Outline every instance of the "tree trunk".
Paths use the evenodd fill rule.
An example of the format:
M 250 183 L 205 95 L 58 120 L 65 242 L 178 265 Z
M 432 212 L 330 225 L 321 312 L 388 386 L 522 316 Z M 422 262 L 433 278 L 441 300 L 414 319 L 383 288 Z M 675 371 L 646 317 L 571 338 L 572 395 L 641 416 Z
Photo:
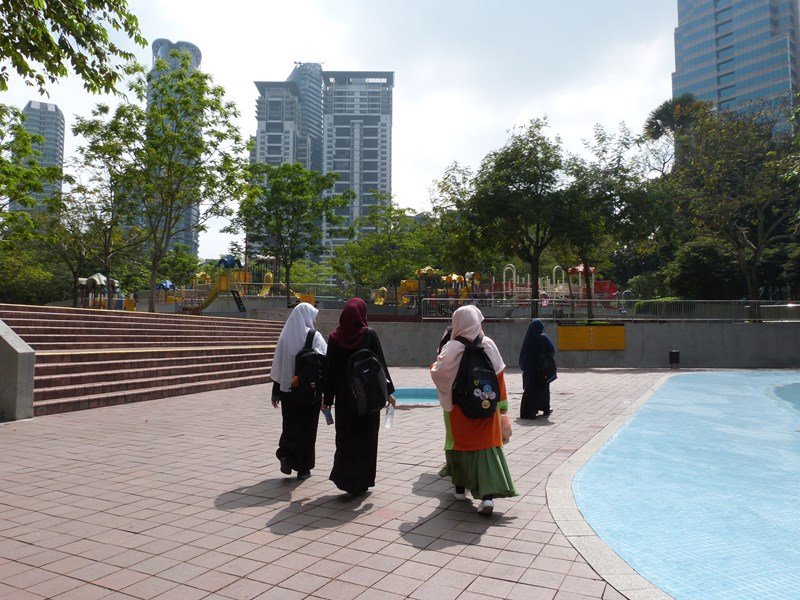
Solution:
M 531 283 L 531 318 L 537 318 L 539 315 L 539 257 L 537 256 L 530 261 Z
M 103 274 L 106 279 L 107 303 L 107 309 L 111 311 L 114 307 L 113 302 L 113 294 L 114 290 L 109 267 L 105 267 Z
M 72 298 L 73 304 L 73 308 L 78 308 L 79 296 L 78 281 L 79 277 L 77 272 L 73 274 Z
M 287 308 L 292 306 L 290 299 L 291 295 L 290 286 L 290 277 L 291 263 L 285 261 L 286 277 L 286 294 Z
M 588 256 L 582 253 L 581 258 L 584 270 L 587 307 L 587 317 L 588 321 L 592 321 L 594 317 L 593 304 L 593 299 L 592 278 L 589 265 Z
M 157 280 L 157 264 L 154 259 L 151 263 L 151 268 L 150 279 L 148 303 L 148 312 L 154 313 L 156 312 L 155 301 L 156 290 Z

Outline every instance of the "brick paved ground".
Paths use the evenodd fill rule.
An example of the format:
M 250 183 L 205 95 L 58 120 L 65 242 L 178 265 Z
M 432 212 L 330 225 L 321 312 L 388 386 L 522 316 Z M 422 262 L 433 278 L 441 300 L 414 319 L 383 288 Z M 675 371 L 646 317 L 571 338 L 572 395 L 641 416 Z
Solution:
M 397 410 L 394 429 L 381 431 L 378 483 L 368 497 L 348 501 L 327 479 L 333 455 L 333 430 L 321 420 L 316 471 L 305 483 L 280 475 L 274 453 L 280 429 L 280 415 L 266 402 L 268 386 L 255 386 L 65 414 L 0 425 L 0 598 L 148 599 L 251 598 L 404 598 L 445 600 L 456 598 L 582 599 L 623 597 L 598 577 L 559 531 L 545 503 L 545 484 L 550 473 L 663 375 L 664 371 L 599 369 L 561 372 L 554 386 L 552 418 L 517 424 L 506 454 L 521 496 L 497 501 L 492 518 L 474 514 L 475 503 L 453 501 L 449 481 L 436 476 L 443 461 L 443 427 L 439 408 Z M 430 386 L 425 369 L 392 369 L 397 386 Z M 517 415 L 521 388 L 520 374 L 509 375 L 512 414 Z

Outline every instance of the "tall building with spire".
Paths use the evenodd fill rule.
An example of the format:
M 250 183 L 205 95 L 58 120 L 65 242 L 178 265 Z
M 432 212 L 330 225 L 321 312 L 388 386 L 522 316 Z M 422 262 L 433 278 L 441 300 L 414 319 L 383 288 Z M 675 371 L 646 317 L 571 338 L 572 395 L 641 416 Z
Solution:
M 199 69 L 202 58 L 201 50 L 195 45 L 185 41 L 172 42 L 166 39 L 161 38 L 154 41 L 152 45 L 153 61 L 153 68 L 151 72 L 157 75 L 156 66 L 156 61 L 161 60 L 165 61 L 171 70 L 178 66 L 178 58 L 170 55 L 171 51 L 187 52 L 190 56 L 190 68 Z M 176 228 L 178 232 L 170 242 L 170 248 L 180 245 L 186 246 L 193 255 L 197 258 L 199 250 L 199 233 L 198 229 L 200 210 L 198 204 L 184 209 Z
M 746 110 L 755 104 L 789 102 L 798 91 L 798 0 L 678 0 L 678 26 L 675 31 L 675 71 L 672 76 L 673 98 L 690 92 L 699 100 L 711 102 L 722 110 Z

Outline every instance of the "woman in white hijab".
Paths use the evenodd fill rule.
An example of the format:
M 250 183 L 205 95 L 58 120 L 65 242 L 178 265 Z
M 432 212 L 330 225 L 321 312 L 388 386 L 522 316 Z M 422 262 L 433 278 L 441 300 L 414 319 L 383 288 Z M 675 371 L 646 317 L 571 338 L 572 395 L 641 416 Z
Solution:
M 459 369 L 465 346 L 455 338 L 461 337 L 471 341 L 483 333 L 481 325 L 483 316 L 479 309 L 471 304 L 458 309 L 453 313 L 451 339 L 442 349 L 431 369 L 431 376 L 436 386 L 440 403 L 443 409 L 446 429 L 446 464 L 439 476 L 450 476 L 455 487 L 455 499 L 466 499 L 465 492 L 468 488 L 473 498 L 481 500 L 477 511 L 482 514 L 492 514 L 495 497 L 511 497 L 517 495 L 502 449 L 504 435 L 500 419 L 507 420 L 506 414 L 508 406 L 504 376 L 505 365 L 496 344 L 484 334 L 481 341 L 496 373 L 499 384 L 499 400 L 495 414 L 485 418 L 467 418 L 458 405 L 454 405 L 452 397 L 453 384 Z
M 282 433 L 276 455 L 280 462 L 280 472 L 289 475 L 293 470 L 297 471 L 297 478 L 303 480 L 308 478 L 315 462 L 315 445 L 321 404 L 314 405 L 302 404 L 292 401 L 291 396 L 296 354 L 304 347 L 309 331 L 314 329 L 314 320 L 319 310 L 309 303 L 300 303 L 293 309 L 284 326 L 277 343 L 270 376 L 273 381 L 272 404 L 276 409 L 280 405 L 283 419 Z M 311 347 L 320 354 L 325 355 L 328 347 L 321 333 L 315 332 Z

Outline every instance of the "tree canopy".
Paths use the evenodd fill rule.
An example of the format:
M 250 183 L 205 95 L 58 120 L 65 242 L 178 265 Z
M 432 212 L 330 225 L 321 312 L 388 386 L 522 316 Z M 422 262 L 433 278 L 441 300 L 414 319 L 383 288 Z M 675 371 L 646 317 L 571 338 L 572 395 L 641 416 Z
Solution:
M 119 81 L 127 72 L 127 64 L 134 59 L 133 54 L 116 43 L 110 34 L 109 29 L 122 32 L 140 46 L 146 46 L 146 41 L 140 31 L 137 18 L 130 12 L 126 0 L 23 0 L 0 3 L 0 62 L 7 63 L 0 71 L 0 91 L 7 91 L 10 71 L 16 72 L 28 85 L 37 87 L 40 93 L 46 93 L 47 85 L 67 76 L 71 68 L 83 81 L 85 88 L 91 92 L 114 92 Z

